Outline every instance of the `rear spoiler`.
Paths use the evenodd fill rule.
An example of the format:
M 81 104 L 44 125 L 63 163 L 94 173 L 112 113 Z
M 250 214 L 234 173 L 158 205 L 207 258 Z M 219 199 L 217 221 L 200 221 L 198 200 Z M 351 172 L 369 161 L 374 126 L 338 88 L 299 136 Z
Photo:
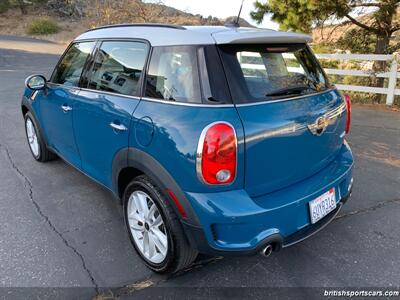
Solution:
M 308 43 L 312 41 L 312 39 L 309 35 L 275 31 L 266 29 L 250 28 L 245 28 L 241 27 L 233 30 L 226 31 L 222 31 L 214 33 L 212 35 L 217 44 L 252 44 L 275 43 L 287 44 L 294 43 Z

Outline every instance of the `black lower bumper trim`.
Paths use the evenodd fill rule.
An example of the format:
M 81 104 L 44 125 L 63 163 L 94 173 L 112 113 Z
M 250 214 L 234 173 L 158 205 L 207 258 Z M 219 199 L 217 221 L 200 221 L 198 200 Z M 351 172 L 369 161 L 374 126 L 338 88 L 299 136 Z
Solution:
M 189 224 L 185 222 L 181 222 L 182 224 L 190 245 L 199 251 L 199 253 L 212 255 L 227 256 L 248 256 L 258 254 L 268 245 L 272 245 L 274 251 L 279 251 L 281 248 L 283 240 L 280 234 L 274 234 L 268 237 L 259 243 L 255 248 L 244 250 L 232 250 L 232 251 L 216 249 L 210 246 L 201 227 L 197 227 Z

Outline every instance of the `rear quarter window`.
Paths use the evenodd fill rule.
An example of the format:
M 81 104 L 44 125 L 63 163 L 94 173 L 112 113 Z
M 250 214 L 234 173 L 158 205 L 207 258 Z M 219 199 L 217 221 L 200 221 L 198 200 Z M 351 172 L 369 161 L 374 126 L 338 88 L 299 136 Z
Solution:
M 175 102 L 194 103 L 202 103 L 202 98 L 200 85 L 198 65 L 196 47 L 188 46 L 181 46 L 177 47 L 157 47 L 153 48 L 152 56 L 150 62 L 146 82 L 145 96 L 147 97 Z

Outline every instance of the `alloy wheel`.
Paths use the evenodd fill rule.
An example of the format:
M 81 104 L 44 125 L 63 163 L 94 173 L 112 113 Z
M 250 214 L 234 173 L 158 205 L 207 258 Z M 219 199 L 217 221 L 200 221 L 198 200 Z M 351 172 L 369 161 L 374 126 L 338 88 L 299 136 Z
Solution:
M 168 237 L 166 228 L 162 216 L 155 203 L 148 194 L 142 191 L 134 191 L 129 198 L 127 208 L 127 217 L 130 230 L 136 245 L 141 254 L 148 260 L 153 263 L 156 264 L 163 262 L 167 255 L 168 249 Z
M 40 152 L 40 147 L 36 130 L 34 125 L 31 119 L 27 117 L 26 122 L 26 131 L 29 145 L 32 152 L 35 157 L 38 157 Z

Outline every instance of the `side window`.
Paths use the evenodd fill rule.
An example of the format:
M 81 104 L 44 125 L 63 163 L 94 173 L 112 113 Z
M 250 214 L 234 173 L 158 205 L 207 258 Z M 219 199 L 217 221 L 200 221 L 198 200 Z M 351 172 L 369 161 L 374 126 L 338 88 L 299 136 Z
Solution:
M 101 45 L 96 55 L 95 61 L 89 77 L 90 78 L 89 85 L 90 89 L 106 91 L 127 95 L 136 95 L 140 87 L 139 81 L 145 64 L 148 51 L 148 47 L 147 44 L 139 42 L 121 41 L 104 41 Z
M 177 47 L 155 47 L 152 56 L 147 77 L 146 90 L 145 95 L 148 97 L 172 101 L 198 103 L 202 102 L 197 61 L 197 52 L 195 47 L 187 46 L 181 46 Z
M 83 42 L 73 44 L 68 50 L 58 65 L 54 73 L 52 80 L 53 83 L 61 84 L 69 86 L 75 87 L 79 85 L 80 78 L 87 59 L 91 53 L 94 47 L 95 42 Z

